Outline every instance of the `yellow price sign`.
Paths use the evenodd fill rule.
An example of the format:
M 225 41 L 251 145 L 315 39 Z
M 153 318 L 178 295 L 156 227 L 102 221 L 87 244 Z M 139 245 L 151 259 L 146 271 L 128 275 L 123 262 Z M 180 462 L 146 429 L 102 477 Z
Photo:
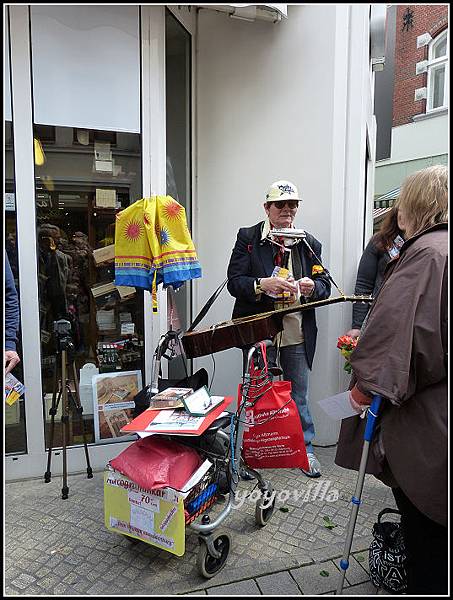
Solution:
M 185 551 L 185 530 L 184 501 L 182 495 L 170 488 L 165 488 L 151 491 L 145 490 L 130 479 L 109 467 L 104 473 L 104 506 L 105 526 L 109 530 L 135 538 L 179 556 L 183 555 Z

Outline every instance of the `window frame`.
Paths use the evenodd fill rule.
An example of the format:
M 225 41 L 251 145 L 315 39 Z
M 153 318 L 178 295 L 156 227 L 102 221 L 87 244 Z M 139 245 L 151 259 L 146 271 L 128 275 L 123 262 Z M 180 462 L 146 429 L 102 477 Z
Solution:
M 431 114 L 436 112 L 445 110 L 448 106 L 449 99 L 448 92 L 448 50 L 449 46 L 448 29 L 446 29 L 430 42 L 428 49 L 428 60 L 427 83 L 427 95 L 426 112 Z M 434 93 L 434 74 L 442 68 L 444 68 L 444 78 L 443 101 L 441 106 L 433 107 Z M 445 37 L 446 39 L 446 51 L 444 55 L 437 58 L 433 58 L 435 48 L 442 42 Z

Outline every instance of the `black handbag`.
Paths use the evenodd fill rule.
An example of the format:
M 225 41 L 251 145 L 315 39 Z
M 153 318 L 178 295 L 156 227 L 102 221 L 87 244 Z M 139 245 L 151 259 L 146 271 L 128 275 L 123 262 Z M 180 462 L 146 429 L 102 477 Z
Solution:
M 369 562 L 370 578 L 374 586 L 378 588 L 382 588 L 391 593 L 404 593 L 407 588 L 407 575 L 406 566 L 407 558 L 402 528 L 400 522 L 381 522 L 382 517 L 387 514 L 402 514 L 396 509 L 385 508 L 379 513 L 377 522 L 373 525 L 373 540 L 369 549 Z

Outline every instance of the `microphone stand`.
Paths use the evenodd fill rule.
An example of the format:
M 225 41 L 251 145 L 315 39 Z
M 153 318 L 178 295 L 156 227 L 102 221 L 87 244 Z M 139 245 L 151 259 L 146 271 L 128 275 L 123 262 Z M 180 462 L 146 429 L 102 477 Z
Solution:
M 320 259 L 313 250 L 307 241 L 305 237 L 300 238 L 305 245 L 311 253 L 312 253 L 316 260 L 323 269 L 326 275 L 333 285 L 337 288 L 341 295 L 341 296 L 345 296 L 344 292 L 339 287 L 334 280 L 331 275 L 327 268 L 325 268 Z
M 272 229 L 269 234 L 268 239 L 273 243 L 279 246 L 282 246 L 276 242 L 272 239 L 272 235 L 280 237 L 287 237 L 291 239 L 300 239 L 305 245 L 309 251 L 315 258 L 318 263 L 323 269 L 327 277 L 331 282 L 338 290 L 343 298 L 345 295 L 344 293 L 336 283 L 328 270 L 322 263 L 320 259 L 316 254 L 309 244 L 306 239 L 306 235 L 305 231 L 301 230 L 295 230 L 293 231 L 289 230 L 285 231 L 281 230 L 275 230 L 273 233 Z

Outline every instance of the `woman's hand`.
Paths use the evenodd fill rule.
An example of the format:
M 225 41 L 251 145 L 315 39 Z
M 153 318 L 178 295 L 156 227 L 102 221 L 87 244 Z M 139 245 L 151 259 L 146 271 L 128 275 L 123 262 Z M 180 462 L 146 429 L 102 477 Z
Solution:
M 352 328 L 354 329 L 350 329 L 345 335 L 353 338 L 358 338 L 360 334 L 360 329 L 358 329 Z

